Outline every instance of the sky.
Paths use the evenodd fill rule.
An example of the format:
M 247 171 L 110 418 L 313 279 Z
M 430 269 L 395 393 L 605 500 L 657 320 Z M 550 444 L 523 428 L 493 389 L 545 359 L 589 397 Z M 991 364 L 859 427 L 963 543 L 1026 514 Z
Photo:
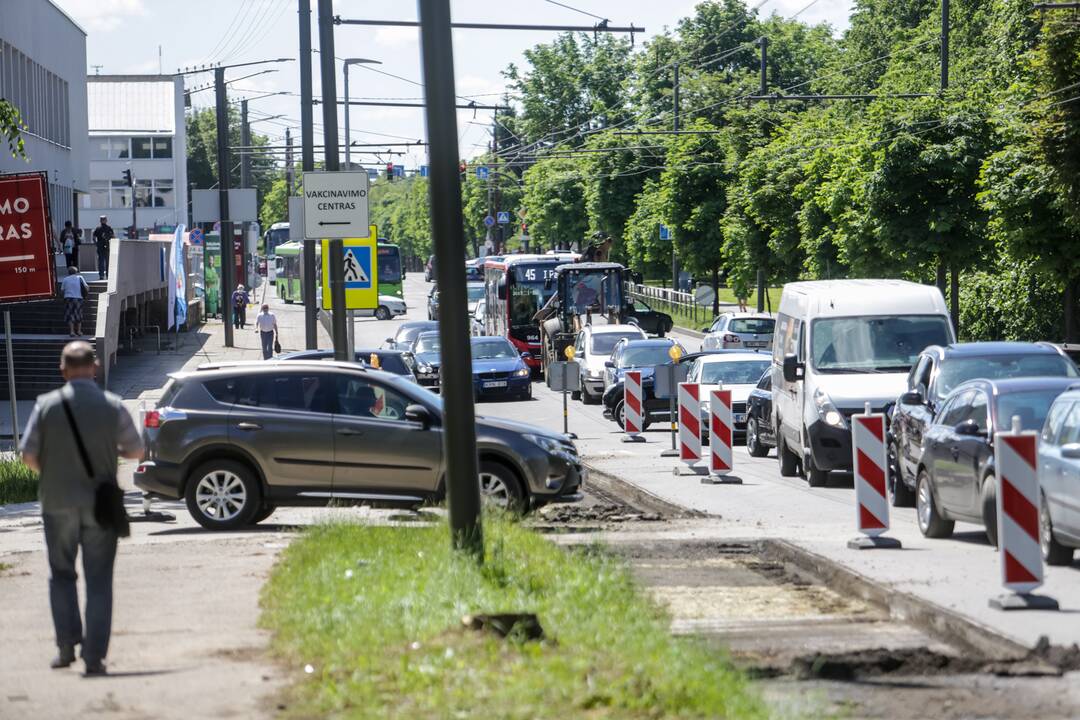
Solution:
M 168 73 L 218 62 L 227 64 L 298 56 L 297 0 L 53 0 L 87 31 L 88 74 Z M 635 42 L 649 39 L 692 13 L 696 0 L 451 0 L 453 21 L 503 23 L 593 25 L 597 20 L 589 14 L 610 19 L 612 25 L 645 27 Z M 393 27 L 338 26 L 335 32 L 335 54 L 339 57 L 361 57 L 381 61 L 381 65 L 350 67 L 350 97 L 355 98 L 422 102 L 418 29 Z M 486 105 L 495 103 L 507 87 L 501 73 L 510 62 L 525 67 L 524 50 L 554 38 L 553 32 L 462 30 L 454 30 L 456 93 Z M 255 98 L 249 102 L 251 118 L 284 115 L 253 124 L 253 129 L 282 145 L 286 126 L 299 143 L 299 77 L 298 62 L 227 70 L 227 80 L 274 67 L 278 71 L 234 82 L 229 87 L 230 101 L 282 91 L 295 94 Z M 425 138 L 423 109 L 355 106 L 350 109 L 351 139 L 358 143 L 407 142 Z M 846 28 L 852 0 L 747 0 L 763 14 L 795 15 L 809 23 L 828 22 L 837 32 Z M 345 18 L 416 20 L 416 3 L 409 0 L 334 0 L 334 13 Z M 490 139 L 491 111 L 458 111 L 459 156 L 469 158 L 484 151 Z M 412 169 L 426 162 L 423 150 L 397 147 L 406 155 L 381 157 Z M 185 76 L 188 89 L 211 85 L 213 72 Z M 209 107 L 214 100 L 212 88 L 192 94 L 193 107 Z M 315 106 L 316 144 L 321 143 L 322 106 Z M 315 97 L 320 91 L 317 54 L 313 61 Z M 352 161 L 375 162 L 380 158 L 369 154 L 353 156 Z M 338 95 L 343 95 L 340 61 L 337 75 Z M 316 21 L 313 11 L 313 46 L 318 48 Z M 343 139 L 343 110 L 339 112 L 339 135 Z

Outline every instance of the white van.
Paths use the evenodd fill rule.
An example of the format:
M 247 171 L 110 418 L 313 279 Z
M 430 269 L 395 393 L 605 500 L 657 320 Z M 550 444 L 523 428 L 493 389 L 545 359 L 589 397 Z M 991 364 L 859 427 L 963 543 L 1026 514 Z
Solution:
M 870 403 L 874 412 L 881 412 L 906 389 L 905 380 L 919 353 L 928 345 L 945 345 L 956 341 L 943 296 L 937 288 L 900 280 L 874 279 L 850 279 L 790 283 L 784 286 L 774 334 L 772 372 L 773 417 L 781 475 L 790 477 L 802 470 L 811 486 L 824 486 L 830 470 L 851 471 L 852 459 L 849 418 Z

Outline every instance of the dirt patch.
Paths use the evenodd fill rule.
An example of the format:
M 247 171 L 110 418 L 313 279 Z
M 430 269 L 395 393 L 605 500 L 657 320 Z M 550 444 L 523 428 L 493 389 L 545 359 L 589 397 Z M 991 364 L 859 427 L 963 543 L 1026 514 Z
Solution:
M 631 506 L 623 504 L 615 504 L 603 502 L 597 502 L 593 504 L 586 503 L 580 504 L 565 504 L 553 505 L 542 508 L 537 514 L 537 521 L 552 523 L 592 523 L 596 522 L 609 523 L 622 523 L 639 521 L 648 522 L 655 522 L 663 519 L 660 514 L 653 512 L 642 512 Z
M 944 654 L 924 648 L 908 648 L 904 649 L 873 649 L 847 653 L 825 654 L 818 653 L 797 658 L 791 665 L 791 674 L 799 680 L 819 679 L 851 681 L 862 678 L 884 675 L 912 675 L 927 676 L 976 672 L 986 665 L 984 661 L 974 658 L 965 658 Z

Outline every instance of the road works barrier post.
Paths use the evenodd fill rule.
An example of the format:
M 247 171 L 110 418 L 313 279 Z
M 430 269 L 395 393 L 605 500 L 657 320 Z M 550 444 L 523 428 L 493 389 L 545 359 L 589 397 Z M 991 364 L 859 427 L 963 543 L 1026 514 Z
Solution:
M 633 370 L 625 372 L 624 381 L 624 397 L 623 401 L 624 427 L 625 434 L 622 440 L 624 442 L 647 442 L 642 435 L 644 424 L 644 408 L 641 375 L 641 371 Z
M 741 478 L 730 474 L 733 469 L 733 437 L 734 431 L 731 390 L 718 389 L 710 392 L 708 400 L 709 416 L 709 476 L 701 479 L 703 484 L 742 484 Z
M 699 385 L 695 383 L 684 382 L 678 384 L 679 459 L 686 464 L 689 474 L 699 475 L 708 473 L 708 467 L 698 467 L 701 457 L 701 427 L 699 389 Z M 683 474 L 681 467 L 675 466 L 672 473 L 677 477 Z
M 1056 610 L 1060 608 L 1055 598 L 1031 593 L 1043 583 L 1043 569 L 1039 531 L 1039 486 L 1037 472 L 1037 436 L 1035 432 L 1022 432 L 1019 416 L 1013 416 L 1011 432 L 996 432 L 994 438 L 994 451 L 996 463 L 996 508 L 999 551 L 1003 586 L 1010 592 L 989 600 L 990 607 L 1001 610 L 1035 609 L 1042 610 Z
M 668 390 L 671 448 L 661 452 L 661 457 L 679 457 L 677 446 L 677 428 L 676 405 L 679 361 L 682 356 L 682 351 L 679 345 L 673 344 L 669 349 L 668 354 L 672 361 L 671 365 L 657 366 L 654 371 L 654 392 L 659 388 L 661 369 L 665 370 Z
M 572 439 L 576 439 L 577 435 L 568 431 L 568 393 L 573 392 L 579 392 L 581 388 L 580 366 L 573 361 L 575 354 L 573 346 L 568 346 L 563 353 L 568 360 L 553 362 L 548 369 L 547 375 L 549 389 L 562 392 L 564 434 Z
M 898 549 L 902 546 L 899 540 L 882 536 L 889 528 L 889 505 L 886 493 L 888 467 L 885 437 L 886 432 L 885 417 L 882 413 L 872 413 L 870 404 L 866 402 L 864 413 L 853 415 L 851 419 L 853 464 L 855 478 L 856 512 L 857 529 L 864 536 L 850 540 L 847 544 L 850 549 Z

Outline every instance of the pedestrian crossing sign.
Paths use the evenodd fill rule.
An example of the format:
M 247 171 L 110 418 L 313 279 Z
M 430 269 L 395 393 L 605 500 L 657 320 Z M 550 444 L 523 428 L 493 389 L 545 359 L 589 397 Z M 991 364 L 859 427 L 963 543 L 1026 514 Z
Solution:
M 346 309 L 376 309 L 378 305 L 378 274 L 376 245 L 377 241 L 377 228 L 372 224 L 368 238 L 347 238 L 342 240 L 343 248 L 344 281 L 346 298 Z M 323 239 L 321 250 L 322 308 L 328 310 L 332 309 L 332 299 L 329 266 L 330 241 Z

